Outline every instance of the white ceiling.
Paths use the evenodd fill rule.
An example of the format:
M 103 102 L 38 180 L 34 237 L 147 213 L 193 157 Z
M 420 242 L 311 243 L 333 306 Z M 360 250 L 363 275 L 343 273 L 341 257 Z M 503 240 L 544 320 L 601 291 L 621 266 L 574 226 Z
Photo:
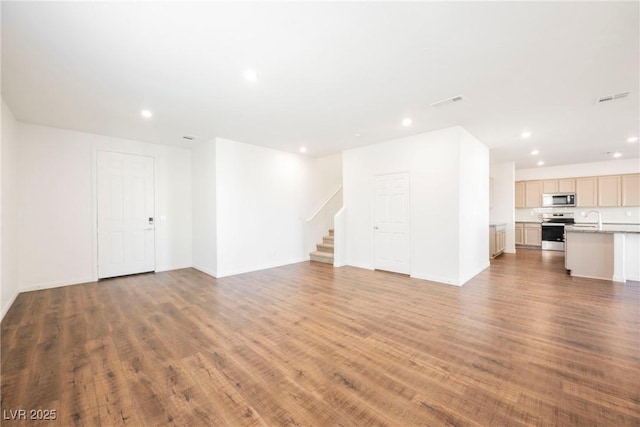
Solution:
M 623 158 L 639 157 L 640 144 L 625 141 L 639 133 L 639 3 L 476 2 L 470 3 L 201 3 L 161 2 L 118 3 L 2 2 L 2 96 L 20 121 L 158 143 L 189 145 L 181 136 L 197 135 L 199 141 L 218 136 L 295 152 L 303 145 L 314 156 L 459 124 L 492 149 L 492 161 L 513 160 L 518 168 L 533 167 L 539 158 L 551 165 L 607 160 L 606 151 L 623 151 Z M 628 98 L 600 105 L 594 103 L 600 96 L 629 91 Z M 431 103 L 460 94 L 466 100 L 437 109 Z M 260 72 L 259 82 L 250 84 L 242 74 L 249 67 Z M 147 121 L 139 115 L 142 108 L 153 110 L 154 117 Z M 411 128 L 400 125 L 404 116 L 414 119 Z M 533 133 L 526 141 L 519 137 L 524 129 Z M 528 153 L 535 147 L 542 152 L 536 159 Z

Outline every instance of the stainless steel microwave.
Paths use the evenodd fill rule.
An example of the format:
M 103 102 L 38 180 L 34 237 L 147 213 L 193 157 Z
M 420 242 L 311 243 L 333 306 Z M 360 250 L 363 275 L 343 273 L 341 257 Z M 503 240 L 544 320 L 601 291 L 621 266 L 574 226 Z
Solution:
M 547 193 L 542 195 L 542 207 L 576 207 L 576 197 L 575 193 Z

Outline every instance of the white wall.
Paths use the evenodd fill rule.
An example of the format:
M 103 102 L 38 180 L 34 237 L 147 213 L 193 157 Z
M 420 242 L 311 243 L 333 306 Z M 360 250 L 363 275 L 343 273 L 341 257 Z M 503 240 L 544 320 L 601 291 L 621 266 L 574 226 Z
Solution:
M 2 99 L 1 111 L 0 172 L 1 179 L 0 192 L 0 238 L 1 246 L 0 269 L 0 319 L 2 319 L 18 294 L 19 287 L 17 250 L 18 242 L 18 226 L 19 218 L 17 210 L 18 182 L 17 176 L 18 170 L 18 161 L 17 150 L 18 146 L 16 121 L 12 113 Z
M 458 281 L 462 285 L 489 266 L 489 150 L 463 128 L 459 127 L 460 141 L 460 159 L 458 171 L 460 176 L 459 197 L 459 267 L 460 273 Z
M 506 223 L 505 244 L 505 253 L 515 253 L 515 186 L 515 162 L 506 162 L 508 163 L 491 164 L 490 169 L 490 175 L 493 179 L 493 205 L 490 209 L 490 223 L 495 224 Z
M 483 156 L 471 149 L 461 157 L 461 137 L 466 132 L 460 126 L 441 130 L 349 150 L 343 152 L 343 165 L 344 205 L 347 217 L 347 264 L 368 269 L 374 269 L 373 218 L 373 179 L 375 175 L 407 171 L 410 175 L 410 227 L 411 231 L 410 264 L 411 276 L 451 284 L 461 284 L 462 272 L 467 276 L 472 268 L 461 267 L 460 249 L 461 237 L 469 236 L 472 256 L 470 263 L 475 264 L 475 257 L 481 250 L 485 261 L 488 265 L 488 237 L 482 238 L 486 243 L 481 248 L 475 238 L 477 232 L 488 236 L 488 150 Z M 460 201 L 461 169 L 462 158 L 471 157 L 477 154 L 487 158 L 480 161 L 484 164 L 471 173 L 475 179 L 485 168 L 486 172 L 478 186 L 479 195 L 485 199 L 479 205 L 468 207 L 486 211 L 473 220 L 473 225 L 460 231 L 460 204 L 468 206 L 467 201 Z M 465 185 L 465 195 L 471 189 Z
M 516 170 L 515 181 L 530 180 L 549 179 L 579 177 L 588 176 L 610 175 L 636 173 L 640 172 L 640 159 L 636 158 L 634 159 L 620 159 L 607 161 L 588 163 L 543 167 Z
M 96 150 L 107 150 L 152 156 L 155 160 L 156 262 L 156 271 L 192 266 L 191 215 L 191 152 L 185 149 L 28 124 L 18 123 L 19 152 L 19 197 L 18 208 L 20 213 L 19 276 L 20 290 L 26 290 L 91 281 L 97 279 L 95 235 L 95 186 L 94 167 Z
M 216 189 L 216 140 L 211 140 L 199 144 L 193 147 L 192 152 L 192 198 L 193 226 L 192 230 L 193 242 L 193 266 L 198 269 L 212 276 L 217 277 L 217 234 Z
M 305 221 L 309 203 L 309 191 L 311 183 L 312 160 L 303 156 L 220 138 L 216 138 L 216 186 L 218 277 L 298 262 L 308 259 L 304 237 Z
M 517 170 L 515 177 L 516 181 L 525 180 L 538 180 L 576 177 L 640 173 L 640 159 L 622 159 L 600 162 Z M 595 213 L 588 217 L 582 216 L 593 208 L 542 208 L 530 209 L 518 208 L 516 212 L 516 221 L 534 221 L 539 220 L 541 214 L 552 210 L 556 212 L 574 212 L 576 222 L 595 222 Z M 601 213 L 603 222 L 608 223 L 640 223 L 640 207 L 598 208 Z

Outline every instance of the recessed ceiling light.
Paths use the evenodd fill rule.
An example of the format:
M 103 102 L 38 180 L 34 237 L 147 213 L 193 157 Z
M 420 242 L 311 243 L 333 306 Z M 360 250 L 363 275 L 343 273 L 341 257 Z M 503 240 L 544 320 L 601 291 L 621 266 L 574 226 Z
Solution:
M 307 151 L 306 147 L 300 147 L 299 151 L 302 153 L 305 153 Z
M 538 161 L 537 164 L 538 166 L 542 166 L 544 165 L 544 161 Z
M 523 131 L 521 134 L 521 137 L 527 139 L 525 138 L 529 138 L 531 136 L 531 132 L 527 131 Z
M 637 136 L 635 137 L 629 137 L 627 140 L 627 142 L 632 143 L 637 142 L 639 138 Z
M 410 126 L 412 123 L 412 119 L 410 118 L 404 118 L 402 121 L 402 125 L 405 126 Z
M 145 118 L 151 118 L 153 114 L 152 113 L 150 110 L 143 109 L 142 111 L 141 109 L 141 115 Z
M 353 136 L 357 137 L 361 137 L 363 135 L 361 133 L 357 133 Z
M 533 155 L 537 155 L 539 154 L 539 150 L 535 149 L 533 150 L 532 150 L 530 154 Z
M 616 158 L 618 158 L 622 156 L 622 153 L 619 151 L 617 151 L 613 153 L 613 157 Z
M 244 75 L 247 80 L 251 82 L 257 82 L 258 78 L 259 78 L 259 74 L 256 70 L 248 69 L 246 71 L 245 69 Z

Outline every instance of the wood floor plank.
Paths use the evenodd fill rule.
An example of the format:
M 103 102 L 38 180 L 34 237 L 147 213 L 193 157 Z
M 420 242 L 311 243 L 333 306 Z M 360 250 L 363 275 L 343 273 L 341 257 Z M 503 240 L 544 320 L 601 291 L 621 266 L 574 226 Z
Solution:
M 307 262 L 219 279 L 190 268 L 20 294 L 1 324 L 0 406 L 3 411 L 22 409 L 57 409 L 56 421 L 2 420 L 5 425 L 168 426 L 378 425 L 383 426 L 441 425 L 476 426 L 500 425 L 519 426 L 640 426 L 640 282 L 621 284 L 567 276 L 561 253 L 525 250 L 493 259 L 490 267 L 462 287 L 447 286 L 395 274 Z

